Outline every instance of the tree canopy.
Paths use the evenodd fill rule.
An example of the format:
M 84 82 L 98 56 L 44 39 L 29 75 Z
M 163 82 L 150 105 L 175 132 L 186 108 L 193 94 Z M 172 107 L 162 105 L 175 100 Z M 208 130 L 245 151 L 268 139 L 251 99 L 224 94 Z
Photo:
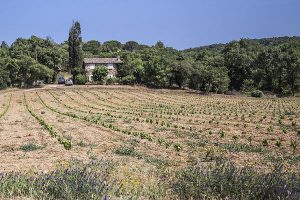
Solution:
M 159 41 L 151 47 L 134 41 L 128 41 L 123 44 L 115 39 L 101 43 L 95 39 L 82 43 L 80 22 L 74 22 L 70 30 L 68 40 L 58 45 L 50 38 L 43 39 L 33 36 L 28 39 L 18 38 L 9 46 L 5 41 L 0 44 L 0 88 L 15 86 L 32 86 L 38 79 L 47 82 L 53 82 L 59 70 L 72 72 L 74 80 L 79 76 L 81 85 L 86 82 L 85 72 L 82 66 L 83 57 L 121 57 L 123 63 L 117 66 L 117 78 L 121 84 L 141 84 L 153 87 L 177 87 L 182 88 L 186 87 L 207 92 L 216 92 L 221 93 L 231 90 L 250 92 L 256 90 L 269 91 L 281 95 L 295 95 L 300 89 L 300 37 L 287 37 L 256 39 L 242 39 L 224 44 L 217 44 L 179 51 L 170 47 L 166 47 L 163 42 Z M 106 76 L 102 68 L 96 68 L 94 79 L 98 82 L 102 82 Z

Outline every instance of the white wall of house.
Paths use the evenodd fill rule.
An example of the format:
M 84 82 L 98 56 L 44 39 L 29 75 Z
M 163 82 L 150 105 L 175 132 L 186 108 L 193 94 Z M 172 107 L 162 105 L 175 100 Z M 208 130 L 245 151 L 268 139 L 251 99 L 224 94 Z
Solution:
M 90 83 L 91 82 L 93 81 L 93 75 L 89 75 L 88 78 Z
M 91 70 L 95 69 L 96 65 L 94 64 L 86 64 L 86 68 L 87 70 Z

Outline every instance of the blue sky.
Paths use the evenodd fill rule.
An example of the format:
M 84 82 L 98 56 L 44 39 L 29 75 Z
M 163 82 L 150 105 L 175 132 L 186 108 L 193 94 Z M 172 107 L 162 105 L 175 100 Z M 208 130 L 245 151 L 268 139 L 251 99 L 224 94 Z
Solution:
M 114 39 L 123 42 L 134 40 L 140 43 L 151 45 L 160 40 L 168 46 L 181 49 L 222 42 L 226 42 L 242 38 L 258 38 L 278 36 L 300 36 L 300 0 L 0 0 L 0 41 L 4 40 L 11 44 L 16 38 L 21 37 L 29 38 L 32 34 L 44 38 L 49 36 L 57 42 L 61 42 L 67 39 L 72 20 L 77 20 L 81 23 L 83 40 L 87 41 L 95 38 L 101 42 Z

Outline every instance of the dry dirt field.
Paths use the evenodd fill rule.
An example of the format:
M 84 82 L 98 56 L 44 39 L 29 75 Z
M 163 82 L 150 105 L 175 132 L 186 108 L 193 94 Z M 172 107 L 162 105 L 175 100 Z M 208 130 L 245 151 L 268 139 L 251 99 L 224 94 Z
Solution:
M 88 161 L 92 159 L 110 159 L 120 161 L 129 166 L 139 166 L 146 167 L 165 165 L 171 168 L 184 166 L 200 162 L 210 162 L 217 157 L 225 158 L 240 166 L 251 166 L 262 171 L 268 171 L 274 162 L 282 160 L 286 170 L 299 172 L 300 166 L 300 129 L 300 98 L 285 98 L 265 97 L 260 99 L 238 96 L 212 95 L 204 95 L 182 90 L 157 90 L 138 87 L 122 87 L 114 86 L 103 87 L 84 86 L 80 87 L 60 87 L 25 90 L 0 91 L 0 168 L 2 172 L 15 171 L 23 171 L 42 172 L 51 170 L 72 160 Z

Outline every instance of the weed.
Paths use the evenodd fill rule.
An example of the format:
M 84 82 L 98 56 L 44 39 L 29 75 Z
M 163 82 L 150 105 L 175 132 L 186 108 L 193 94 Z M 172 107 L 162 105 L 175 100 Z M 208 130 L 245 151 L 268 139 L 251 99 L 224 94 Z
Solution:
M 81 140 L 76 144 L 81 147 L 86 147 L 88 145 L 82 140 Z
M 29 143 L 24 145 L 23 145 L 19 147 L 19 149 L 26 152 L 38 150 L 44 148 L 40 146 L 33 143 Z
M 262 142 L 263 146 L 268 146 L 269 145 L 269 141 L 266 139 L 265 138 Z
M 139 155 L 139 154 L 133 146 L 127 146 L 123 145 L 119 147 L 115 150 L 115 152 L 116 154 L 124 156 L 130 156 L 134 157 Z
M 177 152 L 181 151 L 182 150 L 182 146 L 181 145 L 177 143 L 178 144 L 174 144 L 174 147 Z

